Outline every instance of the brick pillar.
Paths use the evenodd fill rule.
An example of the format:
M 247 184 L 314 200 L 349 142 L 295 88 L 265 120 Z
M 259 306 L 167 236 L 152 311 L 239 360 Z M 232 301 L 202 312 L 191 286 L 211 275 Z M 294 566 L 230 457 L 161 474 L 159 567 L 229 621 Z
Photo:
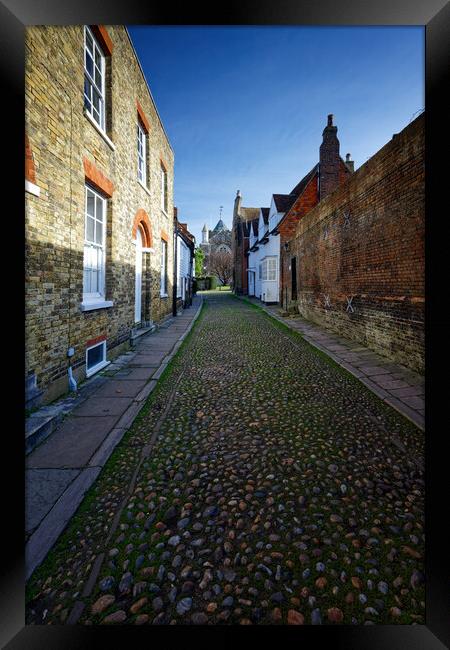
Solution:
M 333 125 L 333 116 L 331 113 L 328 117 L 328 123 L 323 132 L 323 141 L 320 147 L 319 186 L 319 201 L 336 189 L 339 184 L 339 170 L 340 166 L 339 145 L 339 141 L 337 137 L 337 127 Z

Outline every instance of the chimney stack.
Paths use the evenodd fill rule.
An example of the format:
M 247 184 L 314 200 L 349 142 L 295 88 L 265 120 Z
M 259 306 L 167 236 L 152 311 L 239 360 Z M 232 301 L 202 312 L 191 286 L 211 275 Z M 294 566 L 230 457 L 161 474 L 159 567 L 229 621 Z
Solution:
M 354 161 L 350 160 L 351 156 L 351 154 L 349 153 L 347 153 L 345 162 L 348 169 L 352 172 L 354 172 Z
M 333 125 L 333 114 L 329 114 L 326 127 L 323 132 L 323 141 L 320 147 L 319 166 L 319 201 L 336 189 L 339 184 L 339 170 L 340 164 L 339 145 L 339 141 L 337 137 L 337 127 Z
M 242 200 L 242 196 L 240 190 L 237 190 L 234 205 L 233 219 L 240 215 L 240 211 Z

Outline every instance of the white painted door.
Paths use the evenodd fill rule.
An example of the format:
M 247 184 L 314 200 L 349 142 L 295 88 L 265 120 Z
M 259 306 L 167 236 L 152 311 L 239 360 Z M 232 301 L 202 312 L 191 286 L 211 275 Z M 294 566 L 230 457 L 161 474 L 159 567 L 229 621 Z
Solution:
M 141 322 L 141 312 L 142 290 L 142 238 L 141 233 L 138 227 L 136 238 L 136 250 L 135 273 L 135 322 Z
M 248 290 L 249 296 L 254 296 L 255 294 L 255 273 L 251 271 L 249 271 L 248 276 L 249 285 Z

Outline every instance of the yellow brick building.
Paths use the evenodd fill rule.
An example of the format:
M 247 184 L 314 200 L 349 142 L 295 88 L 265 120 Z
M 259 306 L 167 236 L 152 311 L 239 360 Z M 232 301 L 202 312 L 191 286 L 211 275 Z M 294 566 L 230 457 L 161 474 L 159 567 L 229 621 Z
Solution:
M 77 382 L 102 369 L 115 356 L 128 347 L 132 331 L 163 320 L 172 310 L 173 250 L 173 177 L 174 155 L 127 30 L 124 26 L 80 26 L 29 27 L 26 31 L 26 167 L 25 175 L 26 225 L 26 367 L 27 405 L 32 406 L 40 401 L 47 402 L 67 392 L 69 366 Z

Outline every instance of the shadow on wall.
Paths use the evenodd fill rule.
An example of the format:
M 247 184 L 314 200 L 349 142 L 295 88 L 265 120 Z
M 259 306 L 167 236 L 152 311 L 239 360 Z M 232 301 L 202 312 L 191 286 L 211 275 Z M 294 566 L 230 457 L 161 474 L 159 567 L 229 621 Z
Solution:
M 86 347 L 106 339 L 107 359 L 128 347 L 131 329 L 140 326 L 135 320 L 135 265 L 119 263 L 106 260 L 105 290 L 105 301 L 113 301 L 113 306 L 89 311 L 81 311 L 83 288 L 83 253 L 46 243 L 27 240 L 25 245 L 26 261 L 25 288 L 25 343 L 27 385 L 44 392 L 41 400 L 48 402 L 68 391 L 68 367 L 72 367 L 77 380 L 85 378 Z M 151 268 L 152 260 L 159 253 L 143 253 L 141 288 L 141 322 L 159 322 L 172 314 L 173 279 L 170 273 L 167 278 L 167 296 L 161 298 L 161 276 L 157 269 Z M 67 354 L 73 346 L 74 354 L 70 359 Z

